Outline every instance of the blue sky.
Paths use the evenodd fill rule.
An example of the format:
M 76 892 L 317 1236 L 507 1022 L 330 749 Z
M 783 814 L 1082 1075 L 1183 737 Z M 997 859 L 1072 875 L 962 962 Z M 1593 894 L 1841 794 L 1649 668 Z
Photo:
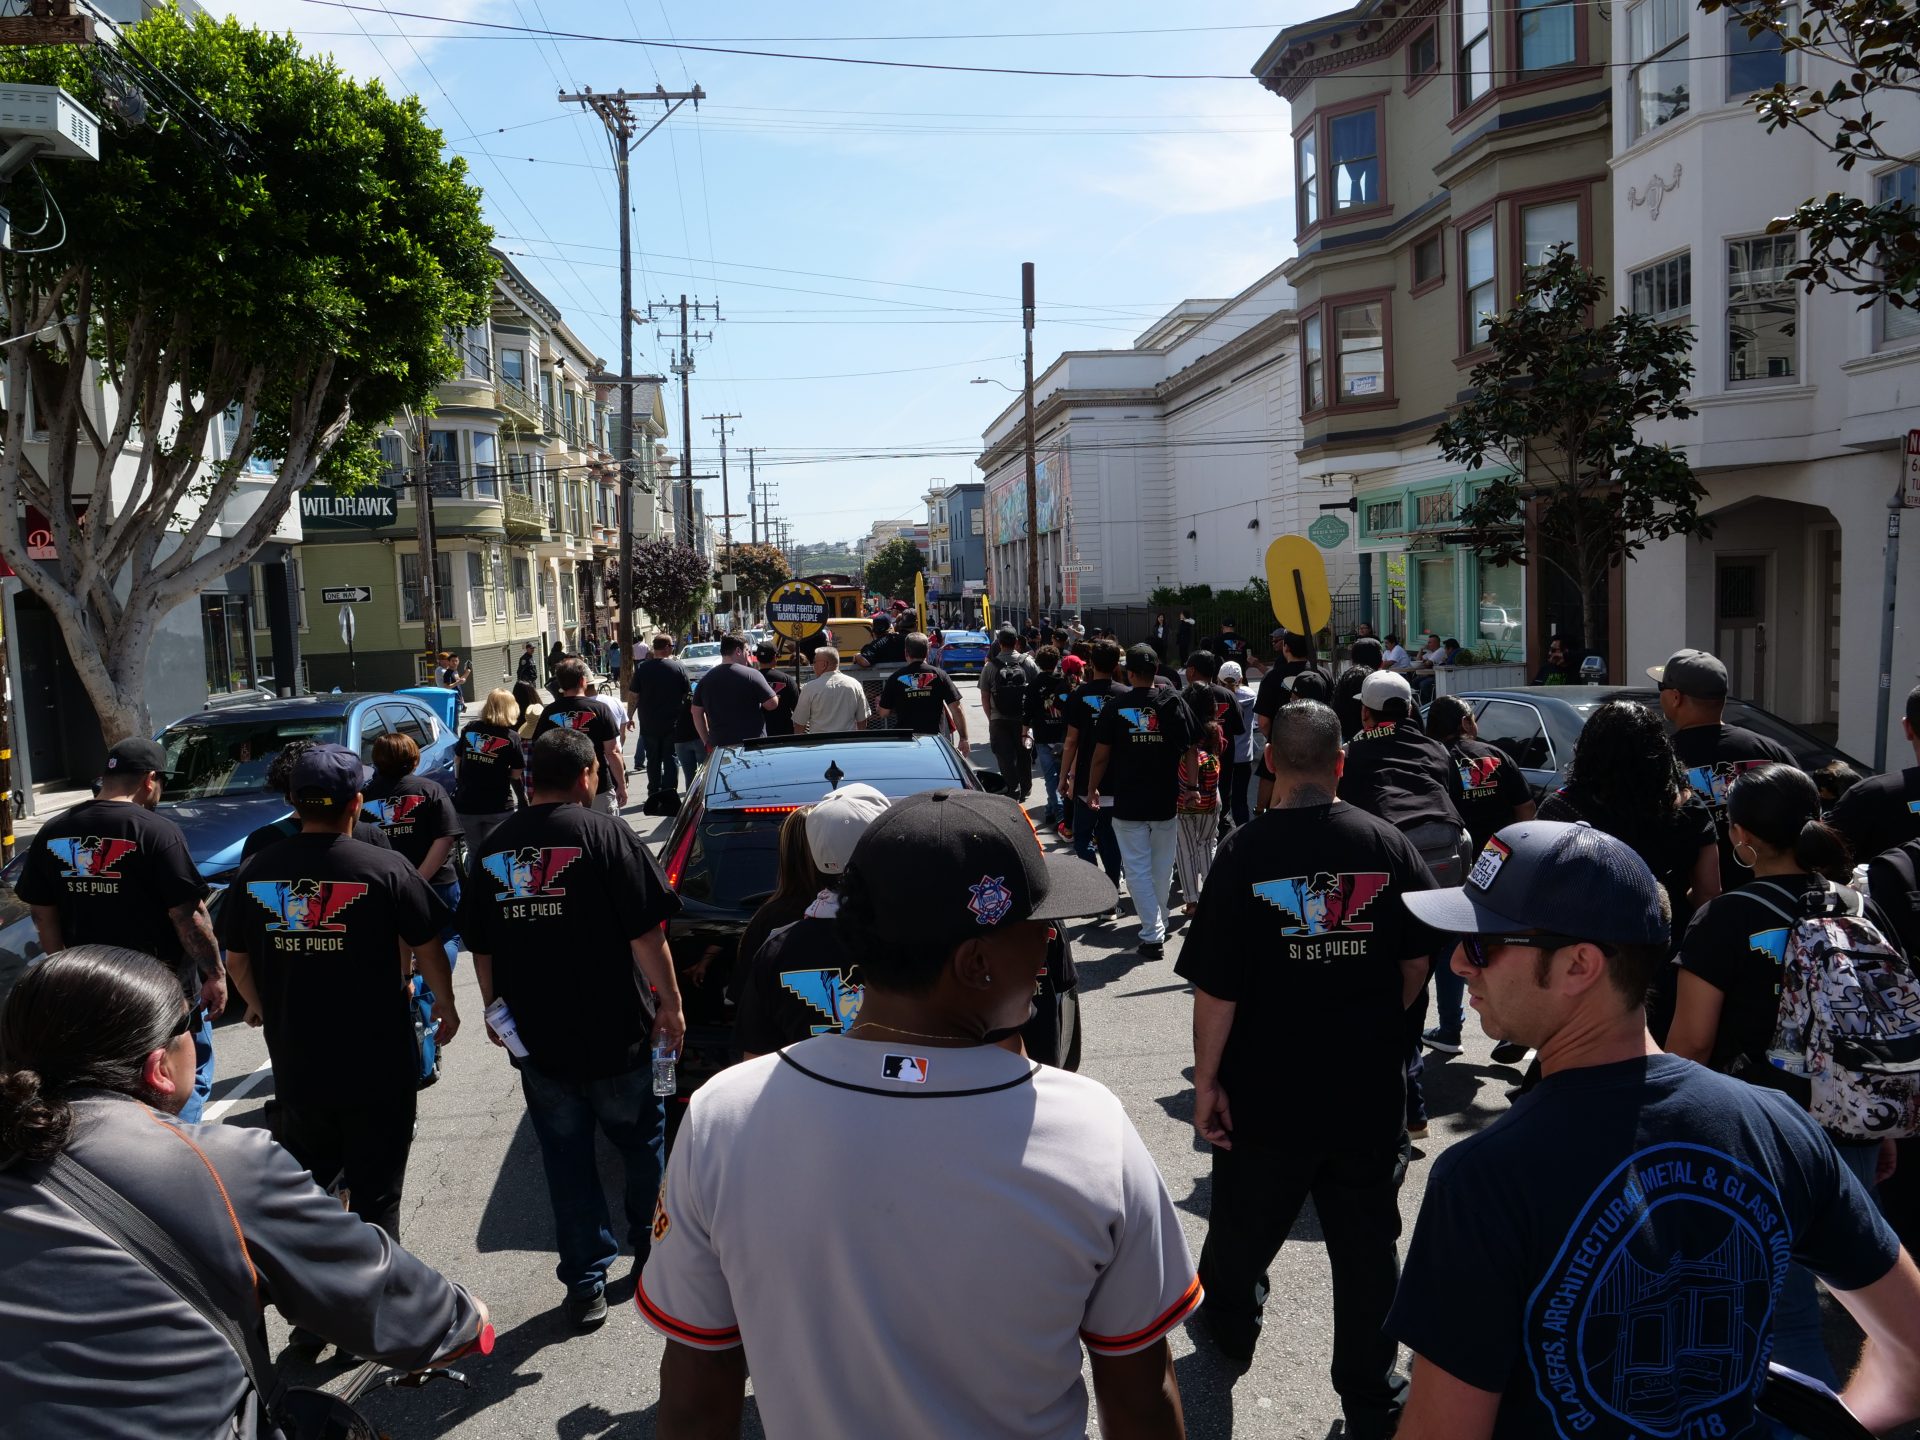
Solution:
M 724 320 L 695 358 L 695 469 L 717 468 L 717 439 L 700 414 L 733 411 L 734 507 L 744 512 L 742 446 L 765 447 L 763 469 L 801 540 L 852 538 L 877 519 L 922 512 L 928 479 L 972 477 L 980 432 L 1011 397 L 974 375 L 1020 384 L 1019 264 L 1037 262 L 1036 366 L 1065 349 L 1123 345 L 1181 298 L 1231 295 L 1292 253 L 1289 107 L 1251 80 L 1128 80 L 962 74 L 670 50 L 602 40 L 556 40 L 467 27 L 449 20 L 841 56 L 1041 69 L 1139 70 L 1243 76 L 1280 26 L 1335 7 L 1316 3 L 957 3 L 798 5 L 717 0 L 355 0 L 353 10 L 302 0 L 209 0 L 209 7 L 296 34 L 355 74 L 419 93 L 453 149 L 468 158 L 501 244 L 613 366 L 618 362 L 617 212 L 609 157 L 599 122 L 555 101 L 558 89 L 705 89 L 701 110 L 682 109 L 634 153 L 636 304 L 683 293 L 719 302 Z M 636 331 L 636 368 L 665 371 L 665 335 Z M 678 450 L 678 390 L 668 398 Z

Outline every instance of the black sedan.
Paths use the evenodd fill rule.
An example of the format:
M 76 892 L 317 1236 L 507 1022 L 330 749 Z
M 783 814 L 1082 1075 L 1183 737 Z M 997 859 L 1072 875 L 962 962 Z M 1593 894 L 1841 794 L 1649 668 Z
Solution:
M 1647 687 L 1599 686 L 1517 687 L 1453 692 L 1473 706 L 1480 740 L 1500 746 L 1517 761 L 1538 795 L 1566 783 L 1579 731 L 1599 705 L 1625 699 L 1659 711 L 1658 691 Z M 1843 761 L 1864 776 L 1875 770 L 1809 732 L 1748 701 L 1730 699 L 1725 708 L 1724 720 L 1775 741 L 1792 753 L 1802 768 L 1811 771 L 1833 760 Z
M 775 889 L 779 830 L 789 814 L 845 783 L 866 783 L 892 798 L 943 788 L 1001 790 L 999 774 L 974 768 L 946 739 L 897 729 L 763 738 L 715 750 L 682 807 L 661 850 L 666 877 L 685 907 L 668 927 L 688 1020 L 688 1035 L 679 1070 L 682 1098 L 734 1058 L 731 988 L 740 937 L 754 913 Z M 1055 996 L 1056 1054 L 1073 1069 L 1079 1052 L 1078 1002 L 1070 988 Z M 1068 977 L 1073 971 L 1063 938 L 1057 971 Z

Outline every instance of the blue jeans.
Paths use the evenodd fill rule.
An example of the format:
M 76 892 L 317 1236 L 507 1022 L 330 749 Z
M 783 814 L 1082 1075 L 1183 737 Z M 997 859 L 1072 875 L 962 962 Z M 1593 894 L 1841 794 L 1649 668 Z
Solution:
M 674 742 L 673 753 L 683 773 L 688 791 L 692 790 L 695 777 L 706 757 L 705 747 L 697 740 L 691 740 Z
M 644 769 L 647 776 L 649 800 L 662 793 L 675 793 L 678 788 L 678 773 L 674 743 L 669 732 L 650 733 L 642 731 L 636 757 L 636 769 Z
M 197 1065 L 195 1078 L 191 1094 L 177 1117 L 181 1123 L 200 1123 L 210 1094 L 214 1078 L 213 1037 L 213 1017 L 203 1008 L 195 1010 L 199 1021 L 192 1033 Z
M 1077 797 L 1074 801 L 1074 823 L 1073 850 L 1077 857 L 1089 863 L 1096 863 L 1096 857 L 1110 879 L 1117 883 L 1120 877 L 1121 857 L 1113 832 L 1110 814 L 1106 810 L 1098 811 Z
M 1058 784 L 1060 769 L 1061 742 L 1050 743 L 1036 742 L 1033 753 L 1044 782 L 1046 802 L 1045 819 L 1057 822 L 1061 812 Z
M 1446 953 L 1434 955 L 1434 987 L 1437 1027 L 1455 1036 L 1460 1035 L 1463 1029 L 1465 984 L 1451 968 L 1453 950 L 1449 949 Z
M 1112 820 L 1112 829 L 1122 857 L 1123 868 L 1140 922 L 1140 943 L 1159 943 L 1165 940 L 1167 906 L 1177 855 L 1178 818 L 1174 816 L 1161 820 Z
M 1771 1359 L 1822 1382 L 1837 1391 L 1841 1384 L 1824 1343 L 1820 1303 L 1814 1275 L 1799 1264 L 1791 1264 L 1775 1305 Z M 1873 1195 L 1878 1146 L 1835 1146 L 1844 1168 L 1856 1178 L 1869 1197 Z M 1782 1440 L 1789 1440 L 1798 1433 L 1775 1425 L 1774 1434 Z
M 622 1157 L 625 1178 L 623 1197 L 630 1243 L 640 1264 L 650 1248 L 650 1224 L 661 1181 L 664 1143 L 664 1111 L 661 1099 L 653 1094 L 651 1064 L 612 1077 L 588 1082 L 565 1081 L 522 1064 L 520 1074 L 529 1116 L 539 1145 L 555 1224 L 559 1260 L 555 1274 L 571 1294 L 601 1291 L 619 1251 L 596 1161 L 595 1124 Z

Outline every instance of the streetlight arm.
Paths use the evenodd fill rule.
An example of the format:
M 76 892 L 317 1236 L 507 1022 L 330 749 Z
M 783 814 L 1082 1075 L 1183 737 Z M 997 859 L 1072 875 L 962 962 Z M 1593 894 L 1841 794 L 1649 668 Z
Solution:
M 1010 393 L 1019 394 L 1023 393 L 1019 388 L 1008 385 L 1004 382 L 988 377 L 976 377 L 968 383 L 973 384 L 980 384 L 985 383 L 999 385 L 1003 388 L 1008 389 Z

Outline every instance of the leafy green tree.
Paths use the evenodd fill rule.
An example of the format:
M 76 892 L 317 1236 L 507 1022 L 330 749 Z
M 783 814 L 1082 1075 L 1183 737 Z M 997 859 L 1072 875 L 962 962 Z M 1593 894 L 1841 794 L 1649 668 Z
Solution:
M 1581 598 L 1583 643 L 1593 645 L 1606 631 L 1600 607 L 1609 570 L 1653 542 L 1707 532 L 1710 523 L 1697 510 L 1704 492 L 1682 452 L 1641 439 L 1636 429 L 1645 422 L 1690 416 L 1685 400 L 1692 376 L 1690 333 L 1624 310 L 1600 325 L 1606 283 L 1560 247 L 1530 271 L 1514 307 L 1490 320 L 1490 357 L 1474 367 L 1468 385 L 1471 396 L 1437 431 L 1434 440 L 1447 460 L 1478 471 L 1490 460 L 1501 466 L 1460 509 L 1458 519 L 1484 560 L 1497 564 L 1541 560 L 1568 578 Z M 1532 506 L 1539 551 L 1530 554 L 1526 518 Z
M 1791 128 L 1811 137 L 1834 155 L 1840 170 L 1913 160 L 1912 106 L 1920 93 L 1920 11 L 1908 0 L 1701 0 L 1701 10 L 1743 23 L 1750 39 L 1771 35 L 1785 54 L 1798 58 L 1796 78 L 1750 96 L 1748 102 L 1768 132 Z M 1787 273 L 1808 287 L 1861 295 L 1863 308 L 1878 298 L 1897 308 L 1915 305 L 1920 287 L 1920 210 L 1896 197 L 1880 203 L 1832 192 L 1807 200 L 1769 225 L 1769 233 L 1799 231 L 1806 237 L 1801 260 Z
M 791 577 L 792 571 L 784 554 L 775 546 L 754 542 L 741 542 L 724 552 L 718 569 L 723 573 L 730 572 L 736 576 L 742 614 L 757 614 L 765 600 L 776 587 Z
M 903 536 L 894 538 L 883 545 L 865 565 L 864 582 L 868 594 L 880 600 L 898 598 L 911 600 L 914 575 L 926 569 L 925 559 L 919 548 L 912 540 Z
M 631 604 L 656 625 L 677 636 L 685 632 L 711 593 L 712 573 L 708 564 L 693 548 L 669 538 L 646 538 L 633 542 L 634 576 Z
M 9 348 L 0 470 L 0 553 L 54 616 L 109 742 L 152 728 L 146 700 L 148 650 L 164 615 L 255 555 L 301 488 L 318 479 L 350 490 L 377 473 L 376 428 L 404 406 L 420 407 L 455 364 L 447 327 L 484 316 L 495 271 L 478 195 L 414 99 L 398 100 L 302 53 L 292 38 L 160 8 L 128 34 L 168 82 L 146 124 L 117 122 L 98 67 L 78 49 L 0 50 L 0 81 L 60 84 L 104 119 L 98 162 L 45 162 L 35 184 L 16 181 L 9 201 L 19 226 L 43 200 L 58 213 L 44 252 L 0 254 L 0 278 L 11 329 L 55 335 Z M 43 563 L 27 558 L 21 510 L 29 502 L 48 516 L 59 558 Z M 29 444 L 29 386 L 46 442 Z

